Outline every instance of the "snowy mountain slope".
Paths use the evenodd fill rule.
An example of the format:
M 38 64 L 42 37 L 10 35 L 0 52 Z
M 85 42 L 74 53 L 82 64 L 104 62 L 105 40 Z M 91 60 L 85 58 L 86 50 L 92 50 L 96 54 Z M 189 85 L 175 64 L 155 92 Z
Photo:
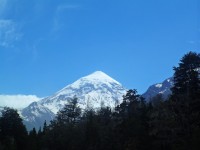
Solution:
M 92 107 L 96 108 L 100 107 L 103 102 L 105 106 L 107 106 L 114 107 L 117 102 L 118 101 L 122 100 L 122 94 L 123 96 L 126 92 L 125 88 L 123 88 L 121 84 L 104 73 L 100 71 L 97 71 L 92 74 L 82 78 L 71 84 L 54 94 L 54 95 L 41 100 L 39 103 L 40 104 L 46 107 L 50 110 L 55 113 L 59 111 L 58 110 L 62 108 L 68 99 L 73 97 L 75 96 L 78 98 L 79 102 L 79 106 L 83 109 L 84 109 L 89 105 Z
M 162 94 L 164 99 L 165 99 L 171 94 L 171 90 L 170 89 L 172 88 L 173 84 L 173 78 L 171 78 L 173 77 L 169 78 L 165 80 L 161 83 L 158 83 L 150 86 L 147 90 L 142 96 L 148 101 L 153 97 L 157 95 L 158 94 Z
M 24 118 L 26 124 L 33 124 L 38 126 L 41 122 L 47 120 L 47 121 L 51 120 L 60 109 L 66 104 L 69 99 L 74 97 L 75 95 L 78 99 L 78 103 L 81 108 L 84 109 L 87 107 L 91 107 L 95 109 L 101 107 L 101 105 L 112 107 L 116 106 L 116 105 L 122 101 L 122 97 L 126 92 L 126 90 L 121 84 L 104 73 L 100 71 L 97 71 L 87 76 L 83 77 L 71 84 L 65 87 L 53 95 L 43 99 L 37 102 L 30 104 L 27 108 L 23 109 L 21 113 Z
M 29 129 L 32 129 L 34 127 L 38 128 L 42 126 L 45 120 L 48 122 L 54 118 L 55 114 L 52 112 L 47 108 L 41 105 L 36 102 L 34 102 L 20 112 L 20 115 L 23 116 L 23 122 L 27 125 L 25 126 Z

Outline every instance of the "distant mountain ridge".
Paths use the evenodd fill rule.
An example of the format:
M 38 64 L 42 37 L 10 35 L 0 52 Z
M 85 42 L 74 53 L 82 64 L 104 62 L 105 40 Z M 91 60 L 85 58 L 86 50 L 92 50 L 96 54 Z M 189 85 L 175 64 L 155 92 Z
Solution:
M 145 101 L 148 101 L 155 96 L 159 94 L 162 94 L 164 99 L 166 99 L 171 93 L 171 89 L 173 86 L 173 77 L 172 77 L 170 78 L 169 78 L 165 80 L 161 83 L 158 83 L 150 86 L 144 94 L 141 95 L 147 100 Z
M 39 128 L 45 120 L 48 122 L 53 119 L 57 112 L 66 104 L 69 99 L 74 97 L 75 95 L 78 99 L 78 103 L 80 107 L 80 108 L 84 109 L 88 107 L 90 107 L 96 109 L 101 107 L 102 105 L 107 106 L 113 108 L 122 101 L 122 97 L 126 92 L 127 90 L 117 81 L 107 75 L 101 71 L 97 71 L 87 76 L 83 77 L 71 84 L 65 87 L 53 95 L 32 103 L 21 111 L 21 115 L 23 116 L 24 122 L 30 130 L 33 127 Z

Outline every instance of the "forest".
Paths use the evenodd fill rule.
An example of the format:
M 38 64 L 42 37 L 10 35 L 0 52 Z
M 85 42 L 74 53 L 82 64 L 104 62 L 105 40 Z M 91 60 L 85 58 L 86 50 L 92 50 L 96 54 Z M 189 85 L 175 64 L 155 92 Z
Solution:
M 121 103 L 114 108 L 104 107 L 103 106 L 97 110 L 90 108 L 83 110 L 79 108 L 76 97 L 72 98 L 57 114 L 54 120 L 47 124 L 46 121 L 38 131 L 34 128 L 28 132 L 17 110 L 6 107 L 2 110 L 0 118 L 0 150 L 148 150 L 199 150 L 200 148 L 200 54 L 195 52 L 189 52 L 180 59 L 179 65 L 173 68 L 174 72 L 174 84 L 171 95 L 165 100 L 161 94 L 151 98 L 151 100 L 147 102 L 142 96 L 138 94 L 136 89 L 132 89 L 128 90 Z

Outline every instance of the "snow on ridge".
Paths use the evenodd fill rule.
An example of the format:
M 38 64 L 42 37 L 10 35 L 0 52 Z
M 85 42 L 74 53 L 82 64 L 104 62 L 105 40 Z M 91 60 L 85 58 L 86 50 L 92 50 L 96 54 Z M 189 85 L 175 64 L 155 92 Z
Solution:
M 22 115 L 25 121 L 30 124 L 30 123 L 35 125 L 40 126 L 43 121 L 44 123 L 44 120 L 50 121 L 55 115 L 58 111 L 64 107 L 64 105 L 68 103 L 69 99 L 73 98 L 75 95 L 78 99 L 78 105 L 84 110 L 85 108 L 92 107 L 93 109 L 97 109 L 101 107 L 102 105 L 105 106 L 113 107 L 114 108 L 117 104 L 121 102 L 123 97 L 122 96 L 126 93 L 126 89 L 118 82 L 107 75 L 101 71 L 96 71 L 96 72 L 81 78 L 52 95 L 48 97 L 41 99 L 41 100 L 31 104 L 26 108 L 21 111 Z
M 160 83 L 158 84 L 156 84 L 155 87 L 160 88 L 162 87 L 162 84 Z
M 97 71 L 87 76 L 83 77 L 83 79 L 92 80 L 99 81 L 100 80 L 101 81 L 114 82 L 118 84 L 120 84 L 120 83 L 109 76 L 103 72 L 101 71 Z
M 80 87 L 86 83 L 89 83 L 95 86 L 96 85 L 104 83 L 110 87 L 112 87 L 111 83 L 114 83 L 119 85 L 122 86 L 119 82 L 115 80 L 103 72 L 101 71 L 97 71 L 93 73 L 83 77 L 79 79 L 71 84 L 68 85 L 56 93 L 55 95 L 65 94 L 66 91 L 65 91 L 67 88 L 69 93 L 69 88 L 75 89 L 79 89 Z
M 81 108 L 85 108 L 87 105 L 89 99 L 90 99 L 90 103 L 92 102 L 95 108 L 96 106 L 100 107 L 101 99 L 104 100 L 106 105 L 113 107 L 116 100 L 122 100 L 122 95 L 126 94 L 126 89 L 118 82 L 107 75 L 101 71 L 97 71 L 87 76 L 81 78 L 69 85 L 68 85 L 53 95 L 49 97 L 43 99 L 38 103 L 46 107 L 54 113 L 56 114 L 58 110 L 64 106 L 67 102 L 67 99 L 71 98 L 75 96 L 79 99 L 79 103 Z

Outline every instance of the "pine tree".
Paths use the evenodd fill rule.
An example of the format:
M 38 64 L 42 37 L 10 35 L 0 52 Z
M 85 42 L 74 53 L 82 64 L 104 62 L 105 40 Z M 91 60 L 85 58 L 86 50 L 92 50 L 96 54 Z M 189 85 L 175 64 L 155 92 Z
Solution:
M 38 148 L 38 138 L 37 140 L 38 136 L 35 128 L 33 128 L 29 133 L 29 149 L 32 150 L 37 150 Z
M 190 52 L 185 55 L 181 59 L 178 67 L 174 67 L 174 72 L 175 70 L 174 77 L 174 86 L 172 89 L 172 94 L 178 96 L 184 95 L 185 96 L 199 96 L 199 91 L 200 83 L 199 78 L 200 60 L 200 54 L 198 54 L 194 52 Z
M 27 133 L 25 126 L 23 124 L 22 120 L 17 112 L 17 110 L 6 107 L 1 112 L 2 114 L 0 118 L 0 140 L 3 146 L 4 144 L 6 150 L 7 149 L 19 149 L 21 150 L 26 149 L 26 145 Z
M 139 95 L 138 95 L 136 90 L 129 90 L 123 98 L 123 100 L 121 104 L 116 108 L 114 113 L 115 125 L 115 137 L 118 139 L 114 139 L 119 142 L 120 142 L 117 149 L 145 149 L 147 148 L 149 144 L 147 141 L 149 140 L 148 137 L 148 128 L 147 109 L 145 101 L 144 103 L 144 98 L 143 98 Z M 141 143 L 146 142 L 146 144 L 147 145 L 145 145 Z
M 99 140 L 99 125 L 98 125 L 96 112 L 92 109 L 87 110 L 87 108 L 84 112 L 84 114 L 82 118 L 83 125 L 82 123 L 83 127 L 84 125 L 85 145 L 85 149 L 97 149 L 97 147 Z
M 48 129 L 46 121 L 46 119 L 43 126 L 43 134 L 45 134 L 46 133 Z
M 80 118 L 79 118 L 81 114 L 81 110 L 78 105 L 78 101 L 76 100 L 79 100 L 75 97 L 73 98 L 68 100 L 68 104 L 65 104 L 65 105 L 58 113 L 56 117 L 56 121 L 58 121 L 58 123 L 64 124 L 69 123 L 74 125 Z
M 185 55 L 181 59 L 178 67 L 174 67 L 174 86 L 172 89 L 171 103 L 172 109 L 175 115 L 177 126 L 175 130 L 177 135 L 176 139 L 180 139 L 176 143 L 177 147 L 181 147 L 186 149 L 191 148 L 191 140 L 192 136 L 195 132 L 194 129 L 199 129 L 200 125 L 200 70 L 199 72 L 200 66 L 200 54 L 198 54 L 194 52 L 190 52 Z
M 80 129 L 79 131 L 79 126 L 80 120 L 81 110 L 78 105 L 77 98 L 75 97 L 71 99 L 70 99 L 66 105 L 58 112 L 54 120 L 50 122 L 50 124 L 47 128 L 47 130 L 45 134 L 45 140 L 46 138 L 45 144 L 48 149 L 52 150 L 56 149 L 60 150 L 65 149 L 78 149 L 79 145 L 83 142 L 82 141 L 81 139 L 84 137 L 79 135 L 82 135 Z
M 169 108 L 169 101 L 167 100 L 165 101 L 162 96 L 163 95 L 159 94 L 157 95 L 151 99 L 151 101 L 153 109 L 151 108 L 150 107 L 149 118 L 149 134 L 151 137 L 152 142 L 151 142 L 153 147 L 152 148 L 152 149 L 156 149 L 169 150 L 172 148 L 172 142 L 173 132 L 172 128 L 174 124 L 174 119 L 172 113 Z

